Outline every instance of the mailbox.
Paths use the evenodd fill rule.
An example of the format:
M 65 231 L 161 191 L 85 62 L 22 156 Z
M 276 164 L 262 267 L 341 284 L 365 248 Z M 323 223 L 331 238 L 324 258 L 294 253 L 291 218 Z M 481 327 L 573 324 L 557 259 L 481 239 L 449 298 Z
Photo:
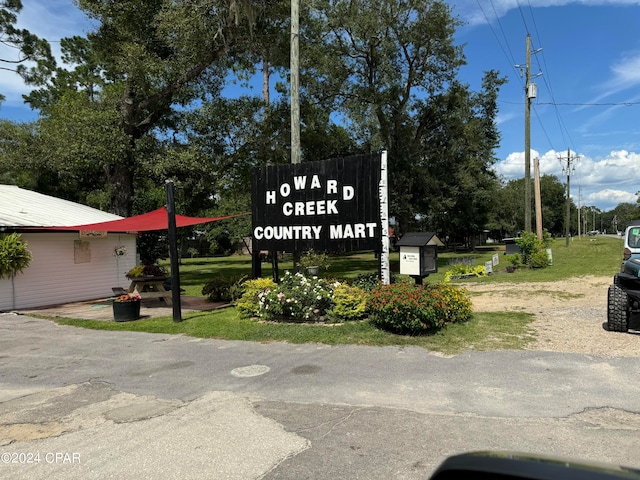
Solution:
M 414 278 L 417 284 L 421 284 L 424 277 L 437 272 L 437 248 L 444 245 L 440 239 L 432 232 L 412 232 L 404 234 L 396 244 L 399 248 L 400 256 L 400 273 L 408 275 Z

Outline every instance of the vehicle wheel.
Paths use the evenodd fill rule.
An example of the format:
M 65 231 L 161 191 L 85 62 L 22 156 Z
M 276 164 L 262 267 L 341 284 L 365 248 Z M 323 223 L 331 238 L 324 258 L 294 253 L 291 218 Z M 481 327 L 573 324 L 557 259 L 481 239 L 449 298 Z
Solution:
M 616 285 L 610 285 L 608 292 L 608 298 L 607 313 L 608 327 L 610 331 L 623 332 L 627 332 L 629 320 L 628 299 L 626 292 Z

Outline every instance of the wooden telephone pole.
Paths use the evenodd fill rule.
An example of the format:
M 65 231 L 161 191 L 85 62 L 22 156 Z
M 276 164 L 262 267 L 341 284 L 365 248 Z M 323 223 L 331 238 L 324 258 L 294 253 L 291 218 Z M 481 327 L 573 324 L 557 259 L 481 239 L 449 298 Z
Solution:
M 537 96 L 537 85 L 531 82 L 531 53 L 536 54 L 543 49 L 537 49 L 531 52 L 531 37 L 528 33 L 526 40 L 526 63 L 524 66 L 520 65 L 516 65 L 516 67 L 524 70 L 525 84 L 525 130 L 524 134 L 525 138 L 525 172 L 524 177 L 525 199 L 525 213 L 524 230 L 528 232 L 532 231 L 531 206 L 531 169 L 530 146 L 530 114 L 531 100 Z M 533 76 L 536 77 L 543 74 L 541 72 Z
M 526 39 L 526 54 L 525 77 L 525 153 L 525 171 L 524 178 L 525 200 L 525 217 L 524 230 L 530 233 L 532 229 L 531 210 L 531 195 L 530 178 L 531 174 L 530 169 L 530 108 L 531 100 L 529 95 L 530 75 L 531 51 L 531 38 L 529 33 Z
M 534 160 L 534 175 L 535 197 L 536 226 L 536 232 L 538 240 L 542 240 L 543 236 L 542 216 L 541 197 L 540 181 L 539 164 L 539 159 L 536 157 Z
M 567 168 L 563 167 L 563 173 L 566 173 L 567 177 L 566 211 L 565 220 L 565 225 L 566 247 L 568 247 L 570 242 L 570 225 L 571 221 L 570 212 L 571 201 L 570 196 L 570 175 L 574 172 L 575 168 L 571 166 L 571 163 L 579 158 L 578 156 L 571 156 L 570 149 L 567 149 L 567 153 L 566 157 L 558 156 L 559 160 L 562 161 L 566 160 L 566 167 Z M 578 229 L 580 232 L 580 226 L 579 224 L 580 220 L 578 220 Z

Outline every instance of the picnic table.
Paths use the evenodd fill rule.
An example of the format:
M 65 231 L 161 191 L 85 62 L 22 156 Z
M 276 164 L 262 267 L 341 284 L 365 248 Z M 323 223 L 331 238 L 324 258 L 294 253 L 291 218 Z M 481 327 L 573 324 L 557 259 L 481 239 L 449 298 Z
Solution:
M 162 277 L 154 276 L 152 277 L 139 277 L 131 278 L 131 283 L 128 290 L 128 293 L 134 293 L 140 296 L 142 300 L 152 298 L 158 298 L 163 300 L 168 305 L 172 305 L 172 293 L 170 290 L 166 290 L 164 283 L 167 279 L 167 277 Z

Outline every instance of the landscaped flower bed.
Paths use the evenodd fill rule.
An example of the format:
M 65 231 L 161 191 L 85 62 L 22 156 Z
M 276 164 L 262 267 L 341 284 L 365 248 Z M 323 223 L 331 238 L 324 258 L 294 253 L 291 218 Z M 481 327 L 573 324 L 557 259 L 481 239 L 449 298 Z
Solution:
M 426 285 L 422 287 L 404 283 L 399 283 L 390 285 L 381 285 L 373 290 L 368 305 L 369 317 L 373 325 L 379 328 L 400 334 L 408 334 L 412 335 L 430 333 L 436 331 L 449 323 L 466 321 L 471 318 L 471 303 L 465 291 L 459 288 L 443 283 Z
M 471 316 L 471 303 L 465 290 L 446 284 L 439 283 L 434 285 L 418 286 L 408 283 L 385 285 L 379 284 L 368 293 L 359 287 L 336 281 L 331 282 L 321 278 L 306 276 L 301 273 L 287 272 L 279 285 L 265 279 L 246 281 L 246 292 L 237 302 L 238 310 L 243 317 L 257 317 L 265 320 L 281 322 L 341 322 L 368 318 L 376 327 L 397 333 L 414 335 L 434 332 L 449 323 L 467 321 Z M 263 290 L 254 287 L 262 284 Z

